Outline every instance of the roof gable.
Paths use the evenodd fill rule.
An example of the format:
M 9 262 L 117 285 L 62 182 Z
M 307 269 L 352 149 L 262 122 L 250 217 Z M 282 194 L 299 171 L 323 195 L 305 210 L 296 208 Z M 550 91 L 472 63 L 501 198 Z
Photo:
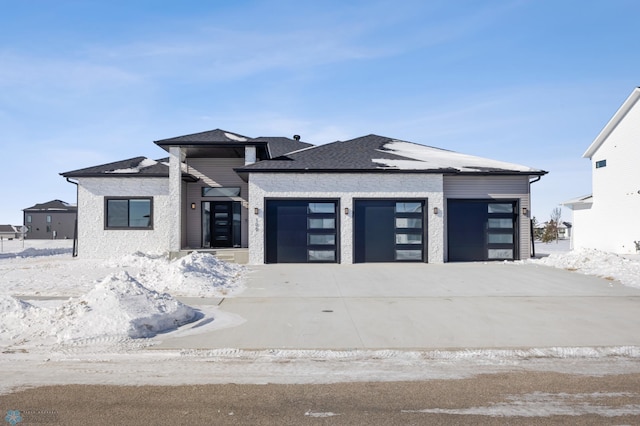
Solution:
M 638 101 L 640 98 L 640 87 L 637 87 L 625 101 L 596 138 L 585 152 L 582 158 L 592 158 L 593 156 L 613 131 L 629 112 Z

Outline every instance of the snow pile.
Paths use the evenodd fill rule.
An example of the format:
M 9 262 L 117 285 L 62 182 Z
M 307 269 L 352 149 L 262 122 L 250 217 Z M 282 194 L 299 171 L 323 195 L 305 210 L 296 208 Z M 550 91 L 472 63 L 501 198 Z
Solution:
M 146 287 L 161 292 L 168 292 L 174 295 L 204 297 L 213 297 L 228 296 L 238 292 L 244 288 L 243 283 L 244 267 L 239 265 L 225 262 L 218 259 L 214 256 L 206 253 L 193 252 L 186 256 L 169 262 L 165 255 L 157 255 L 138 253 L 124 257 L 116 261 L 116 266 L 123 268 L 131 267 L 139 268 L 140 272 L 136 275 L 136 279 Z
M 137 338 L 151 337 L 162 332 L 172 330 L 195 319 L 198 312 L 165 293 L 160 293 L 146 288 L 127 273 L 122 272 L 108 276 L 84 297 L 70 300 L 55 310 L 56 323 L 54 329 L 59 341 L 66 341 L 106 336 Z
M 123 169 L 117 169 L 104 172 L 110 174 L 120 174 L 139 173 L 141 169 L 145 168 L 150 167 L 157 164 L 157 161 L 146 158 L 139 163 L 134 167 Z
M 6 339 L 11 340 L 22 337 L 23 331 L 31 329 L 38 321 L 39 308 L 23 301 L 7 295 L 0 295 L 0 341 Z
M 24 343 L 31 340 L 55 336 L 58 343 L 100 338 L 104 340 L 130 338 L 147 338 L 163 332 L 173 330 L 182 325 L 197 319 L 199 313 L 192 308 L 181 303 L 166 293 L 161 294 L 146 288 L 124 271 L 109 276 L 82 297 L 69 300 L 56 308 L 38 307 L 10 296 L 0 296 L 0 342 L 12 341 L 16 343 Z
M 531 263 L 540 264 L 596 276 L 619 281 L 626 286 L 640 288 L 640 261 L 631 260 L 615 254 L 593 249 L 581 249 L 563 253 L 553 253 L 544 258 L 528 260 Z

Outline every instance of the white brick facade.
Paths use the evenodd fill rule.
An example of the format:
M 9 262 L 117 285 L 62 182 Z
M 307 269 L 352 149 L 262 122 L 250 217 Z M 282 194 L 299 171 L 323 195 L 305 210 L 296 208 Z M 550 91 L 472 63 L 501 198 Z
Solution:
M 78 188 L 78 253 L 80 257 L 93 258 L 107 258 L 132 253 L 138 251 L 156 253 L 169 251 L 171 235 L 171 221 L 175 215 L 172 213 L 169 192 L 169 178 L 109 178 L 80 178 Z M 153 197 L 153 230 L 105 230 L 105 204 L 104 199 L 109 196 L 118 197 Z
M 341 263 L 353 264 L 353 200 L 361 198 L 402 199 L 428 199 L 426 216 L 428 220 L 427 229 L 428 234 L 427 257 L 429 263 L 442 263 L 444 259 L 443 192 L 443 176 L 438 174 L 323 173 L 252 173 L 249 182 L 249 257 L 250 264 L 261 264 L 265 263 L 264 230 L 264 216 L 265 198 L 328 198 L 339 199 Z M 433 207 L 438 207 L 438 214 L 433 214 Z M 349 208 L 349 215 L 344 214 L 345 207 Z M 257 207 L 259 215 L 252 214 Z

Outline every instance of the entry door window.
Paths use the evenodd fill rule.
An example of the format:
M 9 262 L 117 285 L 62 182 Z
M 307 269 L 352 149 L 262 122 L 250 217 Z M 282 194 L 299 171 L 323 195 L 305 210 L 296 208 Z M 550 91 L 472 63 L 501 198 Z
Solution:
M 208 201 L 202 203 L 202 247 L 217 247 L 221 248 L 230 247 L 240 247 L 241 232 L 240 225 L 241 221 L 240 212 L 241 205 L 239 202 L 225 201 Z

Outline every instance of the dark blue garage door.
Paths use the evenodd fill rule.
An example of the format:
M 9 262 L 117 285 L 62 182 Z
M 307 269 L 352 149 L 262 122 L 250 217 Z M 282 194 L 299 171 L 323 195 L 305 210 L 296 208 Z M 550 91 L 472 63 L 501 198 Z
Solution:
M 267 200 L 266 205 L 266 263 L 299 263 L 338 262 L 338 233 L 337 212 L 338 204 L 337 200 Z
M 354 205 L 354 259 L 355 263 L 374 262 L 399 262 L 404 261 L 425 262 L 425 230 L 424 209 L 425 201 L 421 200 L 355 200 Z
M 459 261 L 514 260 L 519 258 L 517 240 L 517 202 L 510 200 L 448 200 L 447 209 L 448 260 L 452 262 Z

